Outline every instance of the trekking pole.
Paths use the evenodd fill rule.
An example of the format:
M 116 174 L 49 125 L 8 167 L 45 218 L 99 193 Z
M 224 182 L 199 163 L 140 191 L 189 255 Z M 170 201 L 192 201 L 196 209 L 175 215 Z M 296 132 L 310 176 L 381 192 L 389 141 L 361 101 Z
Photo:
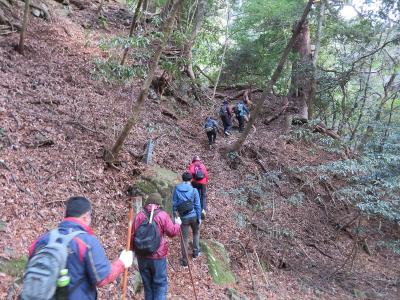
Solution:
M 182 231 L 180 231 L 180 233 L 181 241 L 183 245 L 186 258 L 186 259 L 188 266 L 190 276 L 193 288 L 194 295 L 196 300 L 198 299 L 197 296 L 196 291 L 192 274 L 191 269 L 190 263 L 189 262 L 187 250 L 186 245 L 184 242 Z
M 132 228 L 134 216 L 133 205 L 132 203 L 129 212 L 128 231 L 126 247 L 126 250 L 129 251 L 130 249 L 131 242 Z M 122 293 L 122 300 L 125 300 L 126 298 L 127 289 L 128 277 L 128 268 L 125 268 L 123 280 Z

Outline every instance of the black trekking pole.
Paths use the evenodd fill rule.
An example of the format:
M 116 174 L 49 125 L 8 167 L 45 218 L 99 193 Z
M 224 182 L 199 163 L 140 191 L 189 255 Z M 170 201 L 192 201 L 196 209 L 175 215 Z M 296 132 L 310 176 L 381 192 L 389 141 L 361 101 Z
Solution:
M 193 288 L 193 289 L 195 300 L 199 299 L 197 297 L 196 291 L 192 274 L 191 269 L 191 268 L 188 257 L 186 245 L 184 242 L 182 231 L 180 230 L 181 243 L 183 244 L 185 255 L 188 266 L 190 276 Z

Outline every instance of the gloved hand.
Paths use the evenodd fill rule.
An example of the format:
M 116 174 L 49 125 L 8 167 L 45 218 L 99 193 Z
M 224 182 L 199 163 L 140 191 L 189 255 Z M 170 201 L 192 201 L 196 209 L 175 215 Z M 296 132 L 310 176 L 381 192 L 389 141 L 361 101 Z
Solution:
M 119 258 L 119 260 L 121 260 L 125 267 L 125 268 L 129 268 L 132 265 L 133 261 L 133 252 L 131 251 L 123 250 L 120 255 Z
M 202 221 L 203 220 L 199 219 L 198 220 L 199 227 L 201 225 Z
M 175 217 L 175 224 L 177 224 L 181 225 L 182 223 L 181 219 L 179 218 L 181 217 L 177 217 L 176 219 Z
M 203 221 L 206 217 L 206 211 L 203 209 L 201 213 L 201 218 Z

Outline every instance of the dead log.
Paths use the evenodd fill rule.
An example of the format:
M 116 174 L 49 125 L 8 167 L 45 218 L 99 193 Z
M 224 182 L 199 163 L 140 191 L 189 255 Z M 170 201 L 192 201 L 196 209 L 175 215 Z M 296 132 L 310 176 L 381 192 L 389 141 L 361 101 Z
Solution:
M 288 107 L 288 103 L 286 103 L 277 114 L 273 114 L 275 115 L 268 117 L 265 121 L 264 119 L 263 124 L 267 125 L 271 123 L 273 121 L 280 117 L 280 116 L 284 114 Z
M 315 127 L 313 131 L 314 132 L 316 132 L 327 135 L 337 140 L 341 140 L 341 137 L 336 133 L 332 130 L 328 129 L 325 124 L 321 122 L 317 125 Z
M 173 119 L 176 120 L 178 119 L 176 115 L 172 112 L 169 110 L 164 108 L 161 113 L 164 115 Z

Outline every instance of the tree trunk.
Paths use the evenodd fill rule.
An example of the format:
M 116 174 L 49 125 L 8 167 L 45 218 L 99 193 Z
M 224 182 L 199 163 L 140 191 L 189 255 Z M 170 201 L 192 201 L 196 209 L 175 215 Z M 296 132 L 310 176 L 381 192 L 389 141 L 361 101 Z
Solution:
M 364 114 L 364 109 L 368 93 L 368 92 L 370 88 L 370 84 L 371 73 L 373 62 L 373 57 L 371 57 L 368 72 L 367 78 L 365 83 L 364 92 L 362 97 L 360 111 L 358 116 L 357 121 L 352 131 L 351 129 L 351 135 L 349 139 L 349 142 L 353 141 L 357 132 L 359 126 L 361 122 L 361 120 Z
M 22 56 L 24 53 L 24 45 L 26 33 L 27 25 L 29 20 L 30 6 L 30 0 L 25 0 L 25 4 L 24 11 L 22 27 L 20 35 L 20 39 L 18 47 L 18 51 Z
M 138 1 L 133 18 L 131 24 L 129 34 L 129 36 L 127 37 L 131 38 L 135 29 L 136 29 L 138 22 L 138 18 L 140 13 L 140 9 L 142 5 L 143 0 L 138 0 Z M 121 66 L 124 65 L 125 60 L 129 50 L 129 46 L 124 49 L 123 55 L 121 61 Z
M 265 90 L 260 98 L 256 100 L 256 105 L 254 111 L 251 115 L 250 119 L 246 126 L 245 130 L 229 151 L 239 151 L 247 137 L 251 129 L 261 112 L 262 107 L 264 102 L 272 93 L 274 85 L 278 79 L 281 73 L 288 56 L 295 42 L 296 38 L 300 32 L 302 28 L 311 9 L 314 0 L 309 0 L 305 8 L 302 16 L 293 32 L 292 36 L 287 45 L 270 80 L 267 85 Z
M 225 33 L 225 38 L 223 52 L 221 58 L 221 63 L 220 67 L 215 83 L 213 91 L 213 94 L 211 99 L 214 99 L 216 92 L 217 87 L 219 83 L 220 76 L 223 68 L 224 60 L 227 48 L 229 35 L 229 26 L 230 14 L 229 1 L 227 1 L 227 17 Z
M 312 68 L 311 45 L 310 34 L 308 24 L 305 22 L 296 38 L 292 51 L 299 57 L 293 62 L 292 66 L 291 85 L 288 98 L 290 102 L 290 110 L 286 113 L 285 117 L 287 125 L 289 125 L 285 130 L 289 130 L 291 126 L 291 121 L 293 114 L 302 119 L 308 119 L 308 106 L 307 104 L 310 97 L 312 88 L 311 89 L 312 73 L 313 75 Z
M 175 0 L 172 6 L 169 16 L 164 25 L 163 32 L 163 38 L 160 42 L 149 64 L 149 70 L 148 74 L 141 87 L 138 99 L 132 110 L 132 113 L 118 137 L 115 143 L 110 151 L 105 154 L 105 160 L 109 163 L 113 163 L 116 159 L 121 149 L 124 142 L 133 126 L 135 125 L 138 119 L 143 105 L 147 97 L 148 91 L 155 74 L 158 64 L 160 58 L 163 50 L 168 41 L 173 28 L 173 26 L 176 14 L 181 4 L 182 0 Z
M 195 80 L 195 75 L 193 71 L 193 67 L 192 60 L 193 60 L 192 53 L 192 49 L 198 33 L 200 31 L 204 14 L 205 10 L 206 2 L 206 0 L 199 0 L 197 6 L 192 29 L 191 34 L 187 41 L 187 42 L 184 46 L 183 55 L 186 60 L 186 68 L 185 66 L 186 71 L 191 79 Z
M 325 0 L 320 1 L 319 13 L 318 18 L 317 31 L 315 39 L 315 45 L 314 52 L 312 58 L 312 63 L 313 73 L 311 83 L 311 88 L 310 95 L 308 101 L 308 115 L 309 119 L 313 119 L 315 101 L 317 86 L 317 62 L 319 54 L 320 48 L 320 44 L 323 28 L 324 17 L 325 11 Z
M 387 102 L 387 101 L 391 99 L 393 95 L 389 94 L 397 74 L 392 74 L 389 80 L 384 86 L 384 94 L 380 101 L 380 103 L 375 115 L 374 119 L 374 123 L 378 123 L 381 119 L 382 110 Z M 374 127 L 370 123 L 367 127 L 365 132 L 357 148 L 358 152 L 363 152 L 368 142 L 372 137 L 374 132 Z M 394 93 L 394 99 L 395 97 L 396 93 L 395 95 Z

